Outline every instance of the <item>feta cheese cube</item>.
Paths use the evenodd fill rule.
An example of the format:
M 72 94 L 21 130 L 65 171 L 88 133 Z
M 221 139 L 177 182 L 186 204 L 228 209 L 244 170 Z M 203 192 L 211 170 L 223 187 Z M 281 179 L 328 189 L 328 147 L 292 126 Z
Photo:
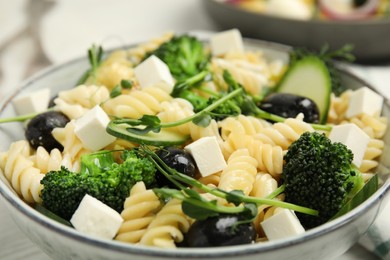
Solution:
M 354 124 L 350 123 L 345 124 L 333 126 L 331 131 L 329 135 L 329 139 L 333 142 L 338 142 L 342 143 L 348 147 L 352 152 L 354 156 L 352 163 L 357 167 L 360 167 L 370 138 L 364 131 Z
M 113 239 L 117 233 L 120 227 L 123 222 L 123 219 L 119 213 L 102 202 L 91 196 L 87 194 L 83 198 L 77 209 L 70 219 L 70 221 L 76 230 L 86 234 L 96 236 L 100 238 Z
M 298 219 L 293 211 L 288 209 L 284 209 L 278 208 L 272 216 L 260 223 L 268 239 L 268 240 L 272 240 L 281 239 L 285 238 L 304 233 L 305 230 Z
M 95 151 L 99 150 L 103 148 L 109 144 L 115 141 L 116 138 L 106 132 L 106 127 L 110 120 L 108 116 L 100 106 L 96 105 L 95 107 L 88 111 L 80 118 L 75 121 L 75 133 L 85 147 L 90 150 Z
M 174 85 L 174 79 L 171 74 L 168 66 L 160 59 L 154 55 L 152 55 L 137 66 L 134 70 L 135 75 L 141 87 L 144 88 L 161 82 L 165 82 L 169 87 L 169 94 L 172 90 Z
M 227 165 L 220 148 L 216 137 L 212 136 L 213 137 L 205 137 L 201 138 L 194 142 L 186 146 L 184 149 L 190 153 L 193 157 L 202 176 L 205 177 L 220 171 L 224 169 Z
M 381 112 L 383 104 L 383 97 L 367 87 L 363 87 L 359 89 L 354 91 L 351 95 L 348 108 L 346 112 L 346 117 L 349 118 L 365 113 L 365 114 L 372 115 L 378 114 Z
M 229 30 L 218 33 L 211 37 L 210 41 L 210 45 L 212 53 L 212 55 L 217 56 L 225 54 L 228 52 L 233 51 L 241 52 L 245 49 L 244 48 L 242 37 L 240 31 L 237 29 L 233 29 Z
M 39 90 L 32 93 L 29 93 L 22 96 L 18 97 L 13 100 L 13 105 L 18 115 L 22 115 L 31 113 L 35 113 L 45 111 L 48 107 L 48 106 L 50 99 L 50 90 L 49 88 L 45 88 Z

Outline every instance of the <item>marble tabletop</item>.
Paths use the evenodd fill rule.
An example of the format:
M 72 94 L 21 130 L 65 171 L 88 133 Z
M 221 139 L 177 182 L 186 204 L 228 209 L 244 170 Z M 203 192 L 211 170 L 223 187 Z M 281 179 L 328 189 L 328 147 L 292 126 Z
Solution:
M 94 42 L 101 42 L 107 47 L 150 39 L 170 30 L 179 33 L 189 31 L 215 31 L 219 29 L 203 11 L 203 6 L 200 0 L 117 0 L 110 1 L 96 0 L 0 0 L 0 98 L 17 86 L 26 78 L 41 69 L 53 64 L 57 64 L 85 54 L 85 50 Z M 3 201 L 0 197 L 0 259 L 13 260 L 27 258 L 32 260 L 39 259 L 50 259 L 22 233 L 9 215 Z M 349 68 L 379 89 L 386 97 L 390 98 L 390 89 L 386 85 L 390 80 L 390 69 L 386 66 L 354 66 Z M 356 259 L 373 260 L 378 259 L 359 245 L 356 245 L 336 260 L 349 260 Z

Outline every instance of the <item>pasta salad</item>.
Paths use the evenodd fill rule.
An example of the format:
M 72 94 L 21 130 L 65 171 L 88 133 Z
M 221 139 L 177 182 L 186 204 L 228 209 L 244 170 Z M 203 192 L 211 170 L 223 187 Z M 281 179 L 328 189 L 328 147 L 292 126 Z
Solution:
M 128 49 L 121 49 L 105 54 L 99 46 L 93 46 L 89 51 L 90 68 L 73 88 L 58 93 L 45 108 L 29 118 L 26 127 L 26 139 L 13 142 L 7 150 L 0 153 L 0 169 L 16 193 L 25 201 L 43 213 L 88 235 L 134 244 L 165 248 L 225 246 L 247 243 L 258 243 L 295 236 L 345 213 L 345 209 L 358 193 L 363 193 L 367 199 L 377 185 L 376 168 L 384 147 L 383 137 L 387 127 L 387 118 L 381 116 L 383 98 L 368 88 L 345 89 L 330 54 L 317 54 L 301 50 L 292 50 L 288 64 L 282 60 L 267 58 L 261 50 L 247 50 L 237 29 L 215 34 L 206 44 L 193 36 L 168 33 L 161 37 Z M 14 104 L 16 112 L 26 105 L 26 100 L 17 100 Z M 338 52 L 338 58 L 348 58 L 348 50 Z

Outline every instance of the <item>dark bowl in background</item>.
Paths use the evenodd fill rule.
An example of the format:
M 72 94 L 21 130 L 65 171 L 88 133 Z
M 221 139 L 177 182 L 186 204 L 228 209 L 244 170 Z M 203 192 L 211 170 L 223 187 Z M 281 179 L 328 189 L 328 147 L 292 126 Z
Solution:
M 353 53 L 359 63 L 377 63 L 390 62 L 390 18 L 380 18 L 367 20 L 351 21 L 327 21 L 315 19 L 306 21 L 282 18 L 248 11 L 239 7 L 219 1 L 213 0 L 203 0 L 204 9 L 209 15 L 212 20 L 223 30 L 232 28 L 236 28 L 240 30 L 243 36 L 290 45 L 296 47 L 304 47 L 314 50 L 318 50 L 326 44 L 328 44 L 331 50 L 336 50 L 347 44 L 352 44 L 354 47 Z

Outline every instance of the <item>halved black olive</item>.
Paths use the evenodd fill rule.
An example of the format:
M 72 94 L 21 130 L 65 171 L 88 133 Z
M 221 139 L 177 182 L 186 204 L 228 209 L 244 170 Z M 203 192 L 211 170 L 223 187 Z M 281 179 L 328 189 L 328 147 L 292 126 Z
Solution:
M 189 247 L 207 247 L 226 246 L 244 244 L 253 243 L 256 238 L 256 231 L 252 222 L 246 223 L 236 223 L 241 220 L 240 215 L 226 214 L 221 214 L 215 217 L 210 217 L 204 220 L 196 220 L 185 235 L 185 245 Z
M 25 131 L 25 135 L 31 146 L 36 150 L 39 146 L 43 146 L 48 152 L 55 148 L 59 149 L 61 151 L 63 150 L 63 146 L 54 138 L 51 132 L 55 128 L 59 127 L 63 127 L 69 122 L 69 118 L 61 112 L 53 111 L 50 111 L 39 114 L 30 120 Z
M 175 147 L 165 147 L 155 152 L 162 160 L 166 164 L 170 167 L 181 173 L 185 174 L 193 178 L 195 177 L 196 173 L 196 165 L 194 160 L 192 156 L 186 151 L 182 149 Z M 156 177 L 157 182 L 160 187 L 165 186 L 176 188 L 176 186 L 165 177 L 161 172 L 157 172 Z
M 319 111 L 318 107 L 315 102 L 310 99 L 306 97 L 285 93 L 274 93 L 265 98 L 260 104 L 259 108 L 267 112 L 286 118 L 295 118 L 301 112 L 304 116 L 304 121 L 310 123 L 319 123 Z

